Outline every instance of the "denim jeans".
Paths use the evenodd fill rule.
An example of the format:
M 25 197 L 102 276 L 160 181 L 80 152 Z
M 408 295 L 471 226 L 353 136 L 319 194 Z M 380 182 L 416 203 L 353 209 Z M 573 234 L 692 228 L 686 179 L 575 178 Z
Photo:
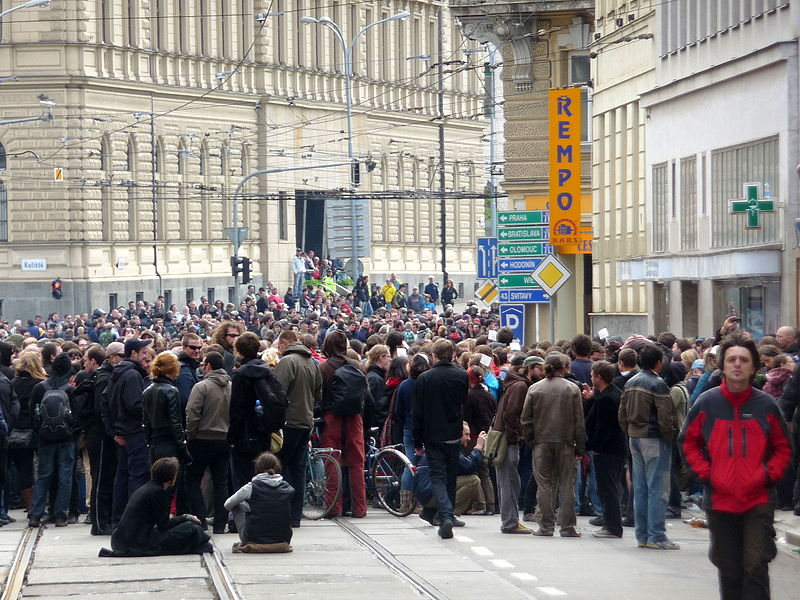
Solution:
M 634 509 L 635 532 L 638 543 L 658 543 L 667 539 L 665 531 L 665 518 L 672 454 L 672 445 L 659 438 L 630 438 L 630 445 L 633 467 Z
M 304 271 L 299 273 L 293 274 L 293 293 L 294 297 L 299 298 L 302 294 L 306 277 L 306 273 Z
M 513 444 L 508 446 L 504 462 L 495 466 L 499 496 L 499 509 L 501 517 L 500 530 L 505 531 L 514 529 L 519 523 L 519 514 L 518 501 L 520 493 L 520 477 L 517 469 L 519 461 L 520 445 Z
M 437 511 L 440 523 L 447 520 L 452 521 L 454 514 L 457 475 L 460 447 L 460 443 L 430 442 L 425 447 L 429 465 L 432 492 L 437 506 Z
M 415 449 L 414 447 L 412 430 L 408 429 L 404 429 L 403 436 L 403 441 L 405 454 L 409 460 L 413 462 L 415 454 Z M 412 472 L 405 468 L 401 480 L 401 490 L 412 490 L 413 486 L 413 476 Z
M 65 441 L 40 446 L 38 450 L 38 477 L 35 483 L 32 507 L 30 517 L 41 518 L 44 512 L 48 494 L 53 477 L 57 477 L 58 485 L 54 503 L 50 511 L 51 516 L 55 518 L 65 518 L 69 503 L 71 490 L 75 455 L 75 442 L 70 439 Z

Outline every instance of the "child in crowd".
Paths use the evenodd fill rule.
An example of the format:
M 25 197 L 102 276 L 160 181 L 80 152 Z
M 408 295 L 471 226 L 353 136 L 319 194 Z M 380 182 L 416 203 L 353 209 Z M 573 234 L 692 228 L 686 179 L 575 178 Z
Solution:
M 292 537 L 291 514 L 291 500 L 295 491 L 281 476 L 281 464 L 278 458 L 270 452 L 262 452 L 255 461 L 256 474 L 251 481 L 243 486 L 225 502 L 225 508 L 232 513 L 240 539 L 233 547 L 233 552 L 262 553 L 271 553 L 292 552 L 290 542 Z

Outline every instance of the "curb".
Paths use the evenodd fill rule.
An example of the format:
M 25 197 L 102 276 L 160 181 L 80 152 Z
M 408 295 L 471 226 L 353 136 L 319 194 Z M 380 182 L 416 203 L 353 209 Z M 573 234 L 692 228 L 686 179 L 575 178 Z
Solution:
M 800 529 L 796 529 L 797 524 L 785 524 L 777 521 L 774 526 L 776 531 L 776 537 L 779 538 L 784 537 L 788 545 L 800 548 Z M 686 509 L 683 511 L 690 513 L 692 517 L 696 517 L 705 518 L 705 512 Z M 776 510 L 776 516 L 780 514 L 780 512 Z

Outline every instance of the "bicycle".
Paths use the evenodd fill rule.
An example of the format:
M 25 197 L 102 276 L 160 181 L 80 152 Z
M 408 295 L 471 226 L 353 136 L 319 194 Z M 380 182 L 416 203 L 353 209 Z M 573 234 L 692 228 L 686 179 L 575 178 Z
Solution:
M 403 444 L 398 444 L 381 448 L 376 447 L 374 436 L 369 441 L 367 448 L 366 464 L 364 472 L 367 492 L 372 492 L 379 505 L 394 516 L 403 517 L 410 515 L 416 505 L 413 499 L 407 506 L 403 506 L 401 500 L 401 481 L 404 470 L 408 469 L 414 476 L 416 469 L 409 459 L 397 448 L 403 448 Z M 377 428 L 372 428 L 374 433 Z
M 305 518 L 312 520 L 318 520 L 327 516 L 338 501 L 342 487 L 342 475 L 338 458 L 341 454 L 341 450 L 332 448 L 320 448 L 312 446 L 319 441 L 318 429 L 321 419 L 315 419 L 315 427 L 309 442 L 304 492 L 304 500 L 302 513 Z

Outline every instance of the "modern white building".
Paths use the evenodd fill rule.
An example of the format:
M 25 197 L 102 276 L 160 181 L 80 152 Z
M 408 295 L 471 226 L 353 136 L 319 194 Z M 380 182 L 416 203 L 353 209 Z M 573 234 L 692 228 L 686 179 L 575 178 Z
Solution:
M 647 246 L 645 258 L 618 262 L 619 280 L 648 281 L 648 304 L 654 332 L 668 329 L 680 335 L 711 335 L 722 320 L 733 313 L 742 317 L 742 326 L 758 336 L 773 332 L 779 325 L 796 323 L 798 295 L 798 239 L 794 222 L 798 215 L 798 119 L 800 115 L 798 40 L 800 10 L 796 3 L 781 0 L 713 2 L 689 0 L 656 4 L 657 56 L 654 87 L 642 95 L 646 135 L 647 213 Z

